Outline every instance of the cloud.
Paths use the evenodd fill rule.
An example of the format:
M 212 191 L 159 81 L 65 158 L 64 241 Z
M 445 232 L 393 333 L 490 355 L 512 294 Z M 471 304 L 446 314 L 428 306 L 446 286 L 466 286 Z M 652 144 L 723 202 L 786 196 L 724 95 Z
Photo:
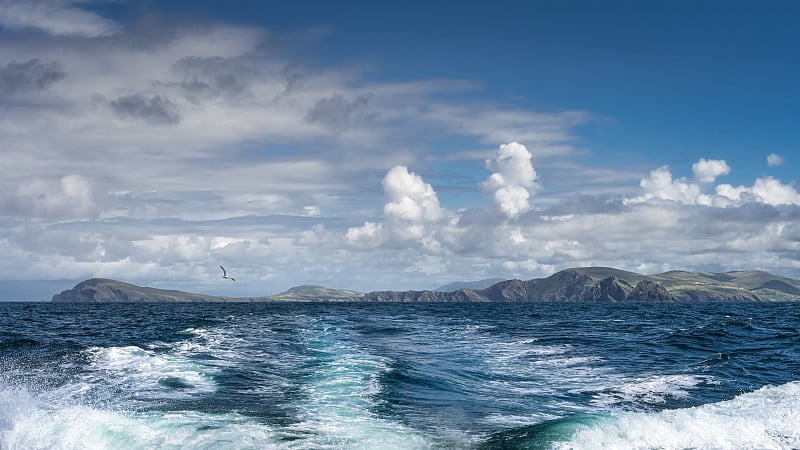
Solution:
M 437 221 L 443 216 L 436 193 L 430 184 L 424 182 L 421 176 L 409 171 L 405 166 L 395 166 L 387 173 L 382 182 L 383 189 L 390 201 L 384 206 L 384 214 L 387 220 L 420 223 Z
M 783 205 L 800 205 L 800 193 L 792 186 L 784 184 L 772 177 L 763 177 L 755 180 L 754 184 L 750 187 L 742 186 L 734 187 L 729 184 L 720 185 L 716 187 L 716 192 L 718 196 L 731 201 L 723 204 L 734 205 L 751 202 L 755 202 L 762 203 L 774 206 Z
M 406 166 L 395 166 L 387 172 L 382 182 L 383 189 L 388 201 L 383 207 L 384 223 L 365 222 L 361 227 L 353 227 L 348 229 L 346 237 L 351 244 L 372 246 L 384 244 L 394 245 L 411 241 L 421 241 L 429 237 L 429 226 L 443 219 L 446 212 L 441 208 L 437 195 L 430 184 L 424 182 L 421 176 L 409 171 Z
M 177 61 L 173 66 L 175 70 L 183 78 L 177 84 L 189 100 L 200 101 L 222 96 L 234 98 L 250 95 L 249 88 L 250 79 L 259 75 L 249 65 L 235 58 L 187 56 Z
M 164 96 L 160 95 L 156 95 L 149 97 L 137 94 L 120 97 L 110 102 L 111 109 L 120 117 L 125 118 L 136 118 L 144 120 L 147 123 L 153 125 L 173 125 L 180 122 L 181 116 L 177 105 Z
M 539 187 L 536 182 L 537 176 L 531 162 L 532 155 L 525 146 L 516 142 L 500 145 L 495 160 L 486 160 L 486 168 L 494 171 L 482 185 L 483 189 L 491 194 L 496 204 L 507 217 L 514 217 L 529 209 L 529 200 L 531 193 Z
M 703 189 L 699 184 L 690 182 L 683 178 L 673 180 L 671 172 L 667 166 L 663 166 L 650 172 L 650 177 L 641 179 L 640 185 L 644 193 L 638 197 L 624 199 L 625 204 L 645 203 L 654 200 L 666 200 L 688 205 L 694 205 L 720 207 L 734 207 L 753 202 L 775 206 L 784 205 L 800 205 L 800 194 L 793 186 L 784 184 L 775 178 L 769 177 L 757 178 L 752 186 L 746 186 L 742 185 L 735 187 L 729 184 L 722 184 L 715 186 L 713 194 L 705 193 Z M 706 183 L 711 182 L 718 176 L 729 172 L 731 168 L 723 161 L 718 161 L 701 159 L 693 165 L 693 170 L 697 179 Z
M 52 84 L 64 78 L 65 75 L 60 63 L 56 62 L 41 63 L 38 59 L 34 58 L 24 62 L 11 62 L 0 68 L 0 95 L 5 94 L 11 94 L 21 91 L 34 91 L 43 90 Z
M 305 117 L 311 123 L 318 123 L 335 130 L 342 130 L 347 129 L 357 124 L 361 121 L 375 116 L 375 114 L 369 112 L 369 96 L 364 95 L 360 95 L 350 101 L 340 94 L 335 95 L 318 100 L 308 112 Z
M 75 218 L 84 218 L 92 216 L 97 212 L 91 185 L 88 179 L 79 175 L 69 175 L 58 180 L 34 179 L 19 185 L 14 193 L 7 200 L 6 214 L 52 219 Z
M 75 5 L 88 3 L 83 0 L 2 0 L 0 4 L 0 25 L 13 29 L 33 28 L 57 36 L 81 36 L 88 37 L 107 36 L 119 32 L 120 28 L 116 22 L 102 17 L 94 13 L 78 7 Z
M 689 205 L 701 204 L 708 205 L 712 203 L 712 198 L 704 193 L 702 188 L 699 184 L 691 182 L 685 178 L 674 179 L 668 166 L 662 166 L 650 172 L 649 177 L 640 179 L 640 186 L 644 192 L 641 196 L 630 199 L 626 199 L 626 203 L 641 203 L 656 199 L 676 202 Z M 692 165 L 692 169 L 695 179 L 702 183 L 712 183 L 718 176 L 725 175 L 731 171 L 725 160 L 709 160 L 702 158 Z
M 447 126 L 464 134 L 478 136 L 482 142 L 494 144 L 501 142 L 524 142 L 536 148 L 539 155 L 552 153 L 559 154 L 571 151 L 571 148 L 561 145 L 574 139 L 569 130 L 590 120 L 590 115 L 583 111 L 568 111 L 552 114 L 521 110 L 503 109 L 485 105 L 478 109 L 448 104 L 434 104 L 428 106 L 420 115 L 429 121 Z
M 774 153 L 770 153 L 767 157 L 767 162 L 769 167 L 773 167 L 782 165 L 783 163 L 783 158 L 778 154 Z
M 726 175 L 730 173 L 730 168 L 725 160 L 708 160 L 701 158 L 700 160 L 692 165 L 692 168 L 695 178 L 702 183 L 709 183 L 714 182 L 717 177 L 722 175 Z

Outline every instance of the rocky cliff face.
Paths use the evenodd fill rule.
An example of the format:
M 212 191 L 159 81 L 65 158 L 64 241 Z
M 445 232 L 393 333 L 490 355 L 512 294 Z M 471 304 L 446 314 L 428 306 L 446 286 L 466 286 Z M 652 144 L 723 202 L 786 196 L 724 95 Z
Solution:
M 639 282 L 625 300 L 634 301 L 660 302 L 673 301 L 678 300 L 672 295 L 661 285 L 649 280 L 644 280 Z
M 526 281 L 518 280 L 510 280 L 501 282 L 481 290 L 462 289 L 454 292 L 416 291 L 380 291 L 367 293 L 359 300 L 375 302 L 587 302 L 654 301 L 676 301 L 663 286 L 648 280 L 637 283 L 636 288 L 624 280 L 611 276 L 595 281 L 590 277 L 576 270 L 566 270 L 545 278 Z

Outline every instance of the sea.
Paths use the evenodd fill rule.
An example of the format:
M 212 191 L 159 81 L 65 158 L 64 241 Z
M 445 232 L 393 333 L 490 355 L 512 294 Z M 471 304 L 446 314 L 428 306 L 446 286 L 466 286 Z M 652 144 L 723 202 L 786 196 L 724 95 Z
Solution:
M 104 304 L 0 303 L 0 449 L 800 449 L 800 303 L 783 303 L 445 303 L 178 303 Z

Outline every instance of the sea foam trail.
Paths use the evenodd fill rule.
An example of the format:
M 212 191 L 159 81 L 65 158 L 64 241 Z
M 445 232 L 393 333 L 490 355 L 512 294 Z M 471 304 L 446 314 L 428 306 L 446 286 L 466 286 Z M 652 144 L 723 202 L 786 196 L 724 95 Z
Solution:
M 381 388 L 380 376 L 390 370 L 388 359 L 372 354 L 354 343 L 347 330 L 328 324 L 319 324 L 319 328 L 312 328 L 301 333 L 312 358 L 309 362 L 314 367 L 302 384 L 306 399 L 300 408 L 302 421 L 293 427 L 299 435 L 307 435 L 300 447 L 318 448 L 404 449 L 432 448 L 430 441 L 418 432 L 404 425 L 373 413 L 378 403 Z
M 731 400 L 689 408 L 650 413 L 619 413 L 602 420 L 597 424 L 579 429 L 568 442 L 558 442 L 553 447 L 559 449 L 648 449 L 652 448 L 667 449 L 795 449 L 800 448 L 800 380 L 777 386 L 768 386 L 753 392 L 740 395 Z

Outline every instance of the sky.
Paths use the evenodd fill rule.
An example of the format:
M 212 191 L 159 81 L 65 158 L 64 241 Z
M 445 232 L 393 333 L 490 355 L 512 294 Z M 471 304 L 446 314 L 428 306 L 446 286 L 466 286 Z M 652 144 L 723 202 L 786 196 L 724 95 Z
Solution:
M 102 276 L 141 285 L 229 296 L 269 295 L 303 283 L 363 291 L 429 289 L 454 281 L 543 277 L 572 266 L 610 266 L 647 274 L 676 270 L 726 271 L 759 269 L 800 279 L 800 181 L 798 177 L 800 105 L 800 3 L 789 1 L 403 1 L 186 1 L 0 0 L 0 300 L 44 300 L 84 279 Z M 220 264 L 238 281 L 222 280 Z

